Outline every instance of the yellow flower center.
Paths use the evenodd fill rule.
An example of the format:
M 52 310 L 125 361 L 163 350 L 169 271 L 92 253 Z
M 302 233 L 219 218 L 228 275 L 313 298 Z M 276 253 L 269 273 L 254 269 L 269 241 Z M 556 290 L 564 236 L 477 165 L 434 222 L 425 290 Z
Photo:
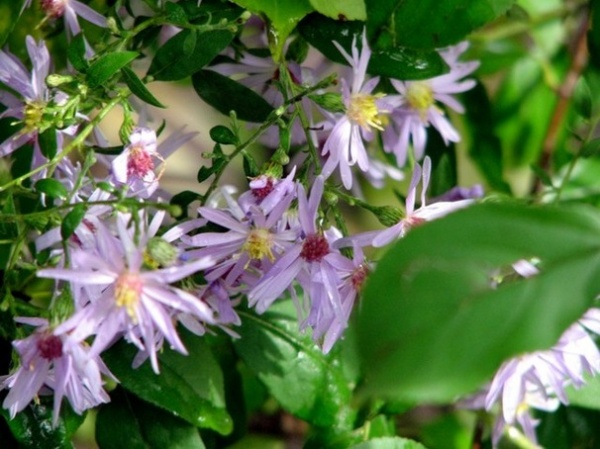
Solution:
M 267 229 L 261 228 L 256 228 L 250 232 L 242 248 L 246 252 L 247 252 L 250 259 L 259 260 L 264 259 L 262 258 L 267 257 L 273 262 L 275 258 L 272 252 L 272 248 L 273 244 L 271 234 Z
M 135 324 L 137 321 L 136 309 L 140 299 L 143 284 L 138 274 L 135 273 L 125 272 L 117 280 L 115 290 L 115 299 L 117 306 L 126 308 L 127 313 Z
M 24 133 L 29 133 L 34 131 L 38 129 L 43 117 L 43 113 L 46 105 L 42 102 L 34 101 L 32 102 L 26 102 L 23 112 L 24 116 L 23 122 L 25 126 L 23 130 Z
M 383 130 L 384 123 L 384 119 L 377 107 L 376 100 L 386 95 L 380 94 L 373 95 L 361 93 L 351 94 L 350 103 L 347 109 L 347 115 L 352 122 L 369 131 L 371 127 L 379 130 Z
M 412 108 L 418 110 L 423 119 L 427 111 L 435 102 L 433 92 L 430 85 L 425 82 L 411 82 L 408 86 L 406 97 L 409 104 Z

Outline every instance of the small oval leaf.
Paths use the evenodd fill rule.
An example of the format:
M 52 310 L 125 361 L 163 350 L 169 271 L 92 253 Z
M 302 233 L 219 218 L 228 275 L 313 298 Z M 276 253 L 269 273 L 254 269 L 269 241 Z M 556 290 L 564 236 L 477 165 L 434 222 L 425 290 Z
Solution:
M 61 226 L 61 236 L 63 240 L 67 240 L 71 236 L 84 218 L 86 211 L 86 206 L 83 204 L 77 204 L 63 219 Z
M 68 196 L 68 190 L 62 183 L 55 179 L 49 178 L 41 179 L 36 182 L 34 186 L 34 189 L 39 192 L 47 195 L 52 198 L 61 199 L 66 199 Z
M 89 68 L 87 71 L 87 80 L 90 87 L 93 88 L 100 86 L 106 82 L 121 69 L 132 61 L 138 56 L 138 52 L 129 51 L 121 52 L 109 53 L 99 57 Z

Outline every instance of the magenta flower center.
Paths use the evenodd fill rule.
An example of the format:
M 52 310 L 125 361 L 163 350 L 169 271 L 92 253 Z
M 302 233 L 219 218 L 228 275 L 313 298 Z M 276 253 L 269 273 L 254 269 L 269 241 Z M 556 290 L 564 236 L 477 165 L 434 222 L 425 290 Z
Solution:
M 55 18 L 59 18 L 63 16 L 65 10 L 66 4 L 68 0 L 41 0 L 41 6 L 44 11 L 48 17 Z
M 154 170 L 154 164 L 152 156 L 149 152 L 145 151 L 144 147 L 138 146 L 133 146 L 130 150 L 128 161 L 128 176 L 136 176 L 140 178 L 144 178 L 147 173 Z
M 360 291 L 369 273 L 369 270 L 367 266 L 362 264 L 351 274 L 351 282 L 353 287 L 356 291 Z
M 40 338 L 37 342 L 37 347 L 42 357 L 50 361 L 58 358 L 62 357 L 63 353 L 62 344 L 62 340 L 58 337 L 54 335 L 50 334 Z
M 313 234 L 306 237 L 304 241 L 300 255 L 303 258 L 308 262 L 320 262 L 330 251 L 328 242 L 323 235 Z
M 141 295 L 143 284 L 142 280 L 137 273 L 124 272 L 117 280 L 115 290 L 115 299 L 117 307 L 125 307 L 128 315 L 135 322 L 137 319 L 136 311 Z
M 257 200 L 261 201 L 273 191 L 274 187 L 274 183 L 273 178 L 269 177 L 268 177 L 266 181 L 266 184 L 262 187 L 257 188 L 253 188 L 251 191 L 253 195 Z

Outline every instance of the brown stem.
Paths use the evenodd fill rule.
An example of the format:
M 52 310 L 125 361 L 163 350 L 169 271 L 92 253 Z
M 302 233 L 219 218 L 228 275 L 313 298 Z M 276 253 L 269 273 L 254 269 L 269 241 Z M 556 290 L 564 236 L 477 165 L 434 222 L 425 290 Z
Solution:
M 589 11 L 586 9 L 582 14 L 576 36 L 574 40 L 572 52 L 573 56 L 567 73 L 560 87 L 557 92 L 558 96 L 558 100 L 556 104 L 543 142 L 542 151 L 539 162 L 540 168 L 550 175 L 552 171 L 552 156 L 555 149 L 561 125 L 564 119 L 577 82 L 587 62 L 588 55 L 587 50 L 587 41 L 586 37 L 589 23 Z M 539 193 L 542 189 L 542 183 L 540 178 L 536 177 L 532 190 L 533 194 Z

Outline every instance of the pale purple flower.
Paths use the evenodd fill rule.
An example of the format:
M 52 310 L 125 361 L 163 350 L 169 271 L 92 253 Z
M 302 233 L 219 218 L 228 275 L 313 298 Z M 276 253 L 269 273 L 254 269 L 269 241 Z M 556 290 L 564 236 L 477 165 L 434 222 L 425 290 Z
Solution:
M 258 206 L 265 214 L 269 214 L 287 195 L 295 194 L 296 185 L 294 181 L 294 177 L 296 170 L 296 166 L 294 166 L 286 178 L 278 179 L 268 174 L 263 174 L 251 180 L 249 184 L 249 190 L 241 194 L 238 200 L 241 208 L 246 212 L 254 205 Z
M 31 140 L 37 148 L 37 152 L 41 154 L 37 138 L 45 109 L 51 98 L 50 92 L 45 84 L 45 80 L 49 73 L 50 67 L 50 55 L 43 40 L 37 43 L 31 36 L 27 36 L 26 41 L 27 50 L 33 67 L 31 73 L 26 68 L 15 56 L 7 52 L 0 50 L 0 81 L 12 89 L 23 98 L 19 98 L 8 91 L 0 91 L 0 103 L 4 104 L 7 108 L 0 117 L 13 117 L 23 124 L 23 129 L 0 144 L 0 158 L 8 155 Z
M 383 95 L 372 94 L 379 80 L 378 76 L 366 81 L 366 72 L 371 53 L 366 37 L 366 31 L 362 36 L 362 50 L 358 50 L 355 37 L 352 44 L 352 55 L 348 54 L 337 42 L 333 42 L 352 68 L 352 83 L 350 87 L 344 78 L 341 79 L 343 101 L 346 108 L 346 114 L 335 117 L 335 124 L 329 136 L 324 144 L 322 154 L 328 156 L 322 171 L 323 176 L 327 178 L 339 167 L 341 179 L 345 188 L 351 189 L 353 181 L 351 167 L 357 165 L 361 171 L 365 172 L 369 170 L 369 159 L 363 139 L 371 140 L 373 136 L 373 129 L 384 130 L 381 115 L 391 111 L 391 106 L 383 99 Z
M 330 339 L 334 341 L 339 337 L 338 329 L 345 329 L 349 313 L 348 306 L 352 300 L 341 287 L 344 283 L 338 268 L 346 269 L 347 259 L 331 246 L 340 235 L 334 230 L 324 232 L 318 227 L 317 214 L 323 191 L 324 178 L 320 176 L 315 180 L 308 198 L 302 185 L 298 185 L 298 240 L 284 252 L 276 262 L 266 270 L 264 276 L 248 293 L 249 306 L 255 306 L 258 313 L 262 313 L 289 288 L 295 302 L 301 327 L 309 326 L 313 328 L 313 338 L 320 340 L 323 335 L 331 332 Z M 298 299 L 291 285 L 295 280 L 303 287 L 303 297 Z
M 175 150 L 195 136 L 197 133 L 183 133 L 182 129 L 174 133 L 159 145 L 155 131 L 149 128 L 139 127 L 134 129 L 129 138 L 129 143 L 121 154 L 112 160 L 111 166 L 114 179 L 118 184 L 125 184 L 129 186 L 131 196 L 140 196 L 146 198 L 152 195 L 158 187 L 160 178 L 164 170 L 165 159 L 172 154 Z M 160 162 L 161 166 L 158 175 L 155 171 Z
M 475 84 L 474 80 L 460 80 L 471 73 L 480 65 L 478 61 L 464 62 L 459 62 L 458 58 L 468 47 L 467 41 L 458 45 L 441 51 L 440 54 L 451 68 L 449 73 L 428 80 L 414 81 L 405 81 L 391 80 L 392 85 L 400 94 L 398 98 L 400 105 L 393 110 L 390 124 L 384 132 L 383 137 L 385 150 L 395 155 L 399 167 L 403 167 L 407 159 L 409 143 L 413 148 L 415 157 L 418 161 L 423 157 L 427 138 L 427 128 L 431 123 L 439 132 L 446 144 L 460 141 L 460 136 L 437 103 L 440 103 L 460 113 L 465 112 L 463 107 L 452 95 L 471 89 Z
M 228 193 L 224 194 L 229 206 L 228 210 L 221 210 L 209 207 L 201 207 L 197 210 L 203 218 L 228 230 L 224 232 L 202 232 L 192 236 L 181 239 L 188 246 L 202 248 L 188 251 L 187 254 L 193 257 L 212 257 L 217 263 L 211 271 L 205 274 L 205 278 L 211 282 L 223 277 L 226 284 L 233 285 L 252 263 L 262 263 L 268 260 L 273 261 L 296 237 L 296 233 L 283 227 L 281 220 L 295 196 L 295 192 L 289 190 L 284 196 L 279 195 L 280 201 L 271 208 L 270 212 L 266 213 L 256 205 L 250 206 L 248 212 L 244 212 L 238 203 Z
M 506 427 L 519 426 L 527 438 L 536 443 L 535 427 L 538 423 L 531 415 L 531 408 L 549 411 L 555 411 L 560 404 L 568 404 L 568 398 L 565 391 L 566 386 L 572 385 L 578 388 L 585 384 L 585 375 L 594 375 L 600 372 L 600 353 L 593 339 L 586 328 L 594 332 L 600 330 L 600 310 L 595 308 L 589 310 L 584 317 L 565 331 L 556 345 L 550 349 L 520 356 L 509 360 L 503 364 L 496 374 L 486 393 L 479 395 L 479 399 L 474 404 L 484 405 L 487 410 L 491 410 L 498 403 L 502 410 L 498 416 L 493 435 L 493 443 L 495 448 Z
M 75 249 L 71 254 L 72 268 L 42 269 L 37 276 L 69 281 L 76 287 L 84 285 L 99 287 L 100 294 L 92 299 L 58 328 L 63 331 L 72 331 L 72 335 L 79 340 L 95 335 L 91 350 L 93 354 L 98 354 L 123 335 L 143 352 L 149 355 L 153 369 L 158 372 L 156 353 L 160 348 L 157 344 L 164 337 L 174 349 L 182 353 L 187 353 L 174 328 L 172 317 L 178 313 L 189 313 L 208 324 L 214 324 L 215 320 L 209 307 L 193 295 L 170 284 L 213 265 L 214 260 L 208 257 L 161 269 L 146 269 L 145 260 L 148 237 L 158 225 L 155 220 L 146 228 L 136 229 L 135 224 L 128 226 L 131 216 L 119 213 L 116 223 L 118 238 L 110 235 L 107 229 L 101 227 L 96 231 L 104 234 L 109 247 L 102 255 Z M 144 223 L 143 216 L 138 221 Z
M 475 200 L 469 199 L 454 201 L 446 201 L 438 202 L 427 205 L 426 198 L 426 193 L 429 183 L 431 172 L 431 159 L 426 155 L 423 164 L 423 168 L 417 163 L 415 164 L 405 203 L 405 216 L 396 224 L 386 229 L 379 231 L 370 231 L 341 239 L 335 243 L 336 247 L 344 247 L 356 244 L 361 246 L 370 245 L 377 247 L 385 246 L 396 239 L 404 237 L 410 229 L 424 223 L 447 215 L 455 211 L 472 205 Z M 417 188 L 420 181 L 422 185 L 421 190 L 420 206 L 415 208 L 417 193 Z
M 77 35 L 82 31 L 77 18 L 78 16 L 100 27 L 107 27 L 106 18 L 85 4 L 76 0 L 41 0 L 41 6 L 47 17 L 53 20 L 64 16 L 67 27 L 72 35 Z
M 88 409 L 109 401 L 109 397 L 103 388 L 102 374 L 114 378 L 99 357 L 90 353 L 89 348 L 85 342 L 75 340 L 66 333 L 60 333 L 50 328 L 46 320 L 39 318 L 16 318 L 21 323 L 36 326 L 36 330 L 28 337 L 13 342 L 13 346 L 19 355 L 21 364 L 17 371 L 6 377 L 0 386 L 0 389 L 6 388 L 10 390 L 3 403 L 3 407 L 9 410 L 11 418 L 26 407 L 45 388 L 50 389 L 54 392 L 53 424 L 57 425 L 62 399 L 66 396 L 74 411 L 80 414 Z

